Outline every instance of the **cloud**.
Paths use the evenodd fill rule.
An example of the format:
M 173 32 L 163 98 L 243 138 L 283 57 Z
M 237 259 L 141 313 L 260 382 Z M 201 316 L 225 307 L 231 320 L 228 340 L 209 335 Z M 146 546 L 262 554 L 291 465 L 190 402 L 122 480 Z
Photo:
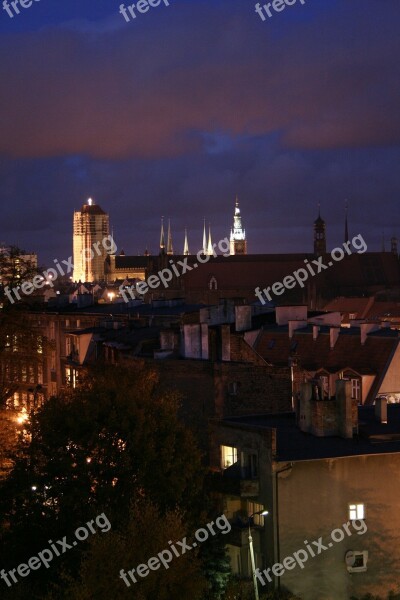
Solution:
M 51 157 L 80 154 L 99 159 L 154 158 L 176 157 L 226 148 L 228 140 L 279 133 L 284 147 L 318 149 L 399 144 L 400 139 L 399 94 L 399 66 L 394 49 L 397 45 L 397 30 L 392 24 L 399 11 L 393 3 L 388 2 L 376 20 L 376 2 L 355 0 L 352 9 L 331 11 L 301 24 L 274 20 L 274 38 L 263 22 L 257 23 L 251 11 L 223 1 L 217 9 L 209 4 L 174 5 L 162 14 L 122 28 L 109 18 L 103 25 L 86 27 L 82 24 L 4 36 L 0 43 L 0 78 L 3 83 L 0 101 L 1 126 L 0 153 L 9 157 Z

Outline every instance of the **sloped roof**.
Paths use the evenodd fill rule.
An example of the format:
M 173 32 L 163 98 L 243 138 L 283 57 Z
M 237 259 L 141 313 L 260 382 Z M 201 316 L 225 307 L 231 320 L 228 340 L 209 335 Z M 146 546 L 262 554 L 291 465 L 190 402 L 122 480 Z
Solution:
M 301 368 L 310 371 L 316 371 L 324 369 L 331 373 L 336 373 L 342 370 L 351 369 L 361 375 L 376 375 L 375 380 L 368 397 L 367 402 L 378 393 L 376 389 L 382 380 L 390 363 L 399 342 L 398 331 L 383 329 L 368 335 L 365 343 L 361 345 L 361 336 L 359 328 L 341 329 L 334 348 L 330 349 L 330 342 L 329 327 L 321 327 L 316 340 L 313 339 L 311 326 L 294 332 L 292 339 L 289 339 L 288 326 L 264 329 L 259 335 L 254 348 L 268 363 L 278 366 L 287 366 L 289 357 L 294 354 L 299 357 Z
M 258 286 L 262 289 L 276 282 L 281 281 L 296 270 L 305 267 L 305 258 L 312 265 L 312 261 L 316 259 L 315 254 L 261 254 L 210 258 L 207 263 L 185 274 L 185 289 L 206 289 L 211 275 L 216 276 L 218 283 L 218 289 L 254 288 Z M 400 274 L 399 261 L 396 256 L 390 253 L 367 253 L 361 254 L 353 254 L 344 258 L 318 273 L 315 266 L 315 276 L 310 276 L 308 281 L 315 283 L 319 287 L 338 289 L 344 288 L 353 289 L 362 289 L 372 286 L 384 287 L 400 285 Z M 324 266 L 331 262 L 329 254 L 323 256 Z M 273 298 L 284 299 L 284 295 Z M 293 289 L 301 290 L 300 285 Z

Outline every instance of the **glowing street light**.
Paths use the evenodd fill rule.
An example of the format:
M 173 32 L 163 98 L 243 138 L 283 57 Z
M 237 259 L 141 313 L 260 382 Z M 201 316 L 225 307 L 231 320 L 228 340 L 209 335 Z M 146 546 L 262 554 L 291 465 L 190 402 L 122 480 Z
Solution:
M 248 536 L 249 544 L 250 555 L 251 561 L 252 573 L 254 588 L 255 600 L 259 600 L 257 581 L 256 574 L 256 569 L 254 555 L 253 544 L 253 540 L 251 535 L 251 531 L 250 520 L 256 515 L 265 516 L 270 513 L 266 510 L 262 510 L 251 514 L 248 518 L 249 521 L 248 526 L 249 532 Z
M 16 418 L 16 422 L 20 425 L 21 425 L 26 422 L 29 418 L 25 407 L 23 407 L 21 411 Z

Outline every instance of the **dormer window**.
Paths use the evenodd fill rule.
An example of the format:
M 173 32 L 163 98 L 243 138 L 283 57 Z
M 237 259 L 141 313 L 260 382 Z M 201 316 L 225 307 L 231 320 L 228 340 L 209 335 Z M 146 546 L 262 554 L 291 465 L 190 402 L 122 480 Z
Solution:
M 213 291 L 213 290 L 215 291 L 218 289 L 217 280 L 215 277 L 216 276 L 212 276 L 209 281 L 209 289 Z

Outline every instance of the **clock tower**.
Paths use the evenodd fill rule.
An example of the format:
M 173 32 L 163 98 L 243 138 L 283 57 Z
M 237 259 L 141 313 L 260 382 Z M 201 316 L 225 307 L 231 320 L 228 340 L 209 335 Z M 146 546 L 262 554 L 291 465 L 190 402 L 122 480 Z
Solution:
M 242 226 L 242 222 L 238 199 L 236 198 L 233 227 L 230 234 L 230 255 L 247 255 L 247 243 L 246 238 L 245 231 Z

